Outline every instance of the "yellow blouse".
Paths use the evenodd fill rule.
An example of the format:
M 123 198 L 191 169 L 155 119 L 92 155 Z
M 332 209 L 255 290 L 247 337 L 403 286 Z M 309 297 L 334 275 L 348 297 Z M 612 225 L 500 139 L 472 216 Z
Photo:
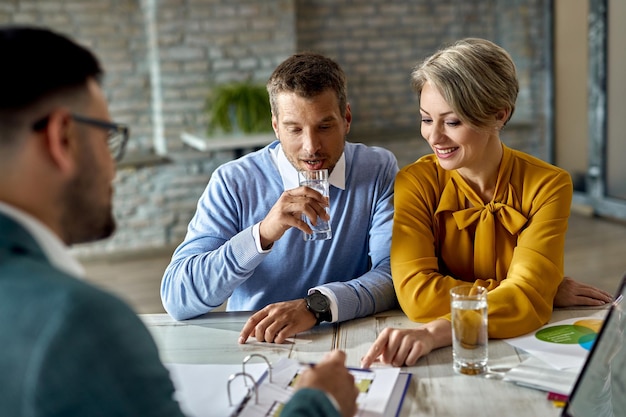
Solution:
M 462 280 L 486 287 L 488 291 L 489 336 L 493 338 L 515 337 L 529 332 L 547 323 L 552 313 L 553 300 L 563 277 L 564 244 L 573 191 L 571 179 L 566 171 L 503 145 L 503 158 L 500 166 L 493 200 L 486 204 L 456 171 L 446 171 L 439 166 L 436 156 L 428 155 L 401 170 L 397 176 L 395 186 L 395 209 L 391 253 L 391 266 L 394 285 L 400 305 L 411 321 L 426 322 L 442 317 L 450 319 L 449 290 Z

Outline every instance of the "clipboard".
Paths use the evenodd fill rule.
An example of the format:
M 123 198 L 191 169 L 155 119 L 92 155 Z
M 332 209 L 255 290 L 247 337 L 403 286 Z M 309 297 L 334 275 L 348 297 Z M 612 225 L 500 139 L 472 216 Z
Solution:
M 255 354 L 245 358 L 241 365 L 173 364 L 166 364 L 169 370 L 176 389 L 176 398 L 179 402 L 183 411 L 190 417 L 237 416 L 245 417 L 268 416 L 278 416 L 284 405 L 295 392 L 294 386 L 299 375 L 310 366 L 285 357 L 272 364 L 262 355 Z M 350 368 L 360 392 L 357 402 L 359 410 L 357 414 L 363 417 L 395 417 L 399 415 L 411 377 L 410 373 L 401 373 L 398 368 L 378 368 L 370 370 Z M 262 363 L 249 363 L 253 357 L 261 358 Z

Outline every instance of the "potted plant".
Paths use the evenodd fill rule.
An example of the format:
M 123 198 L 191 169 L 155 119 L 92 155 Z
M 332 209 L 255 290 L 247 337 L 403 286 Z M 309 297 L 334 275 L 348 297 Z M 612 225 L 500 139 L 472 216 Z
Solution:
M 211 136 L 218 132 L 240 134 L 262 133 L 271 131 L 271 112 L 268 94 L 264 85 L 247 80 L 217 85 L 209 92 L 206 102 L 206 108 L 208 116 L 208 126 L 207 133 Z

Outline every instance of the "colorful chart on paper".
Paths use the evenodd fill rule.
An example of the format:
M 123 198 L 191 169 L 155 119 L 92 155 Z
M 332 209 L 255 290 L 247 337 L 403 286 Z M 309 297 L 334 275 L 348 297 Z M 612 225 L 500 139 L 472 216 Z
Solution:
M 541 341 L 558 344 L 577 344 L 588 351 L 592 348 L 604 320 L 599 319 L 585 318 L 569 324 L 554 325 L 545 327 L 535 333 L 535 337 Z
M 515 338 L 505 339 L 507 343 L 517 348 L 522 349 L 553 367 L 557 369 L 580 369 L 584 363 L 595 341 L 603 323 L 604 312 L 600 311 L 597 315 L 567 319 L 548 324 L 533 332 Z

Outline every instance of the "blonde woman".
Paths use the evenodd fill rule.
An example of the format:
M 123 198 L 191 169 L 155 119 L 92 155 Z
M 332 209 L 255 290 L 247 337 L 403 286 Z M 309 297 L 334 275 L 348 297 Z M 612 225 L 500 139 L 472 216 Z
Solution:
M 519 87 L 514 63 L 506 51 L 490 41 L 471 38 L 460 41 L 428 58 L 412 72 L 412 84 L 420 99 L 421 134 L 434 151 L 399 172 L 395 185 L 395 208 L 391 255 L 392 278 L 400 305 L 410 319 L 427 324 L 413 329 L 384 329 L 361 362 L 366 368 L 377 359 L 396 366 L 411 365 L 433 349 L 451 344 L 449 289 L 468 282 L 488 288 L 489 337 L 506 338 L 521 335 L 538 328 L 549 320 L 554 305 L 603 304 L 611 300 L 610 294 L 563 277 L 564 244 L 572 196 L 572 183 L 568 172 L 536 158 L 505 146 L 500 139 L 500 132 L 512 116 Z

